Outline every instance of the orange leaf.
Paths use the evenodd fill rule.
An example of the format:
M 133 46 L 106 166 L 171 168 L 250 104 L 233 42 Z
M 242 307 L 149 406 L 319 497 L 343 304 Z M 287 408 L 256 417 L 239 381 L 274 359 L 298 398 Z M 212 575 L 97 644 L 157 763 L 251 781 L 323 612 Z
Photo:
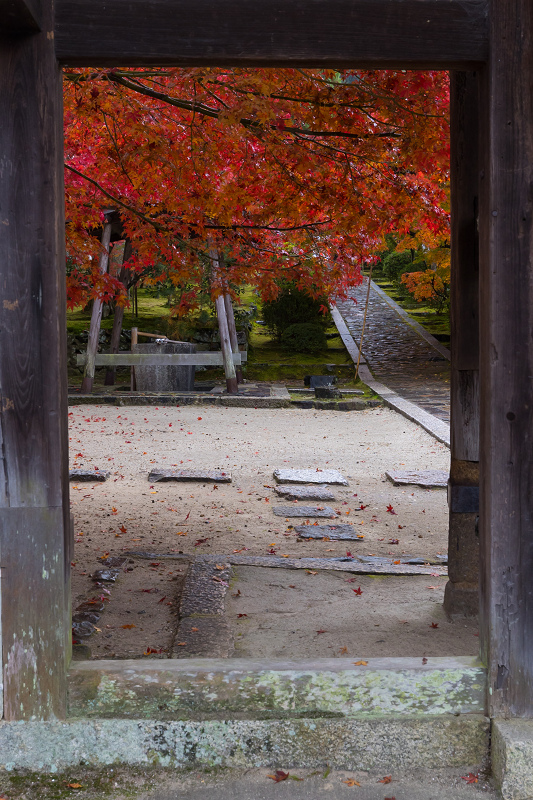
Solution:
M 126 625 L 122 625 L 121 628 L 126 629 L 131 629 L 136 627 L 136 625 L 134 624 L 124 624 Z
M 360 783 L 353 779 L 348 779 L 342 782 L 344 783 L 351 787 L 356 786 L 360 787 L 361 785 Z
M 354 662 L 354 665 L 359 666 L 364 665 L 364 666 L 368 665 L 368 662 L 363 660 L 358 661 Z
M 386 776 L 384 777 L 377 782 L 380 783 L 387 784 L 391 783 L 392 779 L 392 777 L 390 776 Z

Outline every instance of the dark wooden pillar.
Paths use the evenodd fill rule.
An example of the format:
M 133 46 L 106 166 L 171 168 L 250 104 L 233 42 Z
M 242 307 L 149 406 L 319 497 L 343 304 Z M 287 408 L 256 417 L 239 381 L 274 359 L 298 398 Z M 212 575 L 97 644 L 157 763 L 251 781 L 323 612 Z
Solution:
M 478 161 L 479 140 L 478 135 L 478 75 L 474 72 L 452 72 L 450 76 L 451 168 L 451 207 L 452 219 L 451 258 L 451 463 L 448 498 L 449 512 L 448 582 L 445 594 L 445 608 L 448 614 L 477 615 L 479 607 L 479 537 L 476 523 L 479 511 L 479 267 L 477 224 L 479 172 Z
M 490 60 L 484 73 L 481 123 L 484 140 L 480 216 L 480 385 L 481 407 L 480 458 L 481 637 L 482 653 L 489 667 L 489 705 L 493 716 L 533 717 L 533 277 L 533 3 L 529 0 L 490 0 Z
M 65 713 L 66 664 L 70 642 L 69 605 L 70 525 L 68 502 L 68 462 L 64 248 L 61 74 L 54 55 L 52 0 L 43 0 L 40 21 L 35 32 L 1 30 L 0 39 L 0 487 L 1 628 L 4 689 L 4 715 L 6 719 L 61 718 Z

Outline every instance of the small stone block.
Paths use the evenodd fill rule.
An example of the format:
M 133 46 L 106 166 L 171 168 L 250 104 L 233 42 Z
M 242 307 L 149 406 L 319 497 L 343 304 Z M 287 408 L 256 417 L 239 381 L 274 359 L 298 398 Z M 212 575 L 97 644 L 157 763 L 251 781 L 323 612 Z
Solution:
M 532 796 L 533 776 L 533 720 L 525 719 L 495 719 L 492 724 L 492 762 L 494 778 L 504 800 L 530 800 Z
M 448 481 L 449 475 L 446 471 L 432 470 L 410 471 L 404 471 L 390 470 L 385 473 L 387 478 L 396 485 L 417 485 L 426 488 L 446 488 Z
M 102 565 L 109 568 L 119 569 L 122 568 L 128 559 L 126 557 L 118 556 L 108 556 L 110 557 L 99 559 Z
M 104 611 L 105 605 L 102 601 L 87 601 L 80 604 L 76 609 L 77 612 L 81 612 L 83 613 L 87 612 L 94 613 L 100 613 Z
M 276 494 L 290 500 L 318 500 L 327 501 L 336 499 L 334 493 L 324 485 L 309 486 L 305 485 L 277 485 L 275 489 Z
M 323 470 L 305 469 L 285 469 L 283 468 L 274 470 L 273 476 L 278 483 L 317 484 L 348 485 L 348 482 L 341 473 L 336 470 L 330 469 Z
M 336 518 L 336 513 L 332 508 L 328 507 L 304 506 L 298 506 L 284 506 L 274 507 L 273 511 L 276 516 L 306 518 L 317 517 Z
M 316 387 L 329 386 L 336 383 L 336 377 L 332 375 L 312 375 L 308 376 L 305 376 L 304 381 L 305 386 L 309 386 L 311 389 L 315 389 Z
M 106 570 L 97 570 L 93 573 L 91 577 L 93 581 L 98 582 L 115 582 L 118 574 L 117 570 L 104 569 Z
M 174 481 L 181 482 L 205 482 L 230 483 L 232 479 L 229 473 L 217 470 L 182 470 L 154 469 L 149 473 L 148 480 L 152 482 Z
M 342 396 L 341 392 L 337 389 L 330 386 L 317 386 L 315 389 L 315 397 L 318 399 L 340 399 Z
M 355 528 L 348 524 L 340 524 L 342 525 L 308 526 L 295 526 L 294 531 L 300 538 L 309 539 L 320 539 L 327 538 L 333 540 L 345 540 L 354 541 L 363 537 L 357 533 Z
M 69 472 L 69 480 L 77 482 L 104 482 L 110 477 L 110 472 L 105 470 L 95 470 L 71 469 Z

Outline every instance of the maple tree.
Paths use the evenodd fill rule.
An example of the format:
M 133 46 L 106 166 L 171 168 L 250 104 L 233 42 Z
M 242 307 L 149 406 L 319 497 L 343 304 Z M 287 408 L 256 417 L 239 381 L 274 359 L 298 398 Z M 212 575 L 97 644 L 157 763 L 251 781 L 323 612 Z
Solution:
M 435 248 L 449 230 L 446 194 L 448 179 L 448 77 L 443 72 L 298 70 L 197 68 L 189 69 L 72 70 L 65 73 L 65 118 L 67 249 L 69 257 L 68 300 L 71 307 L 95 296 L 126 304 L 126 285 L 142 279 L 145 285 L 168 280 L 179 289 L 176 313 L 185 313 L 196 305 L 199 287 L 207 282 L 212 296 L 249 282 L 267 299 L 277 295 L 280 277 L 315 295 L 340 296 L 360 280 L 360 263 L 371 258 L 390 231 Z M 98 273 L 99 237 L 104 207 L 119 209 L 124 234 L 133 249 L 121 276 Z

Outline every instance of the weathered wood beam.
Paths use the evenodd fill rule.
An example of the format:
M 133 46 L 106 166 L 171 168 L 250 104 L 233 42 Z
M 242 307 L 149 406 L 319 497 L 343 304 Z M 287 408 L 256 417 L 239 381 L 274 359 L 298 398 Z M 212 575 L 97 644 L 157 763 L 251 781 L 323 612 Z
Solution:
M 480 375 L 481 409 L 480 456 L 481 491 L 480 504 L 481 608 L 480 632 L 483 656 L 488 665 L 490 710 L 492 716 L 533 717 L 533 335 L 533 94 L 530 87 L 533 70 L 533 14 L 531 0 L 492 0 L 490 11 L 490 42 L 491 58 L 484 75 L 480 121 L 483 138 L 480 220 Z
M 487 0 L 215 0 L 90 0 L 57 0 L 55 39 L 57 55 L 61 63 L 76 66 L 208 65 L 229 66 L 327 66 L 371 68 L 467 68 L 485 61 L 488 55 L 487 22 Z
M 147 354 L 123 352 L 116 354 L 103 353 L 95 355 L 95 366 L 173 366 L 224 366 L 224 359 L 221 351 L 209 352 L 169 354 Z M 247 353 L 239 352 L 230 354 L 234 363 L 239 365 L 247 361 Z M 84 366 L 87 362 L 87 354 L 78 354 L 76 360 L 77 366 Z
M 2 664 L 4 687 L 4 715 L 6 719 L 56 718 L 66 715 L 66 663 L 70 650 L 70 519 L 68 497 L 68 466 L 63 169 L 62 94 L 61 74 L 55 58 L 52 30 L 52 0 L 43 5 L 43 33 L 2 39 L 0 46 L 0 250 L 0 514 Z
M 449 581 L 446 587 L 444 605 L 448 614 L 477 615 L 479 608 L 479 540 L 475 521 L 480 510 L 474 505 L 456 507 L 453 501 L 458 494 L 475 497 L 479 481 L 479 265 L 477 224 L 479 185 L 478 151 L 479 147 L 478 119 L 479 109 L 479 89 L 477 72 L 451 72 L 450 80 L 451 168 L 451 417 L 451 448 L 448 567 Z
M 41 10 L 41 0 L 0 0 L 0 35 L 12 33 L 20 34 L 36 32 L 41 30 L 42 19 Z

